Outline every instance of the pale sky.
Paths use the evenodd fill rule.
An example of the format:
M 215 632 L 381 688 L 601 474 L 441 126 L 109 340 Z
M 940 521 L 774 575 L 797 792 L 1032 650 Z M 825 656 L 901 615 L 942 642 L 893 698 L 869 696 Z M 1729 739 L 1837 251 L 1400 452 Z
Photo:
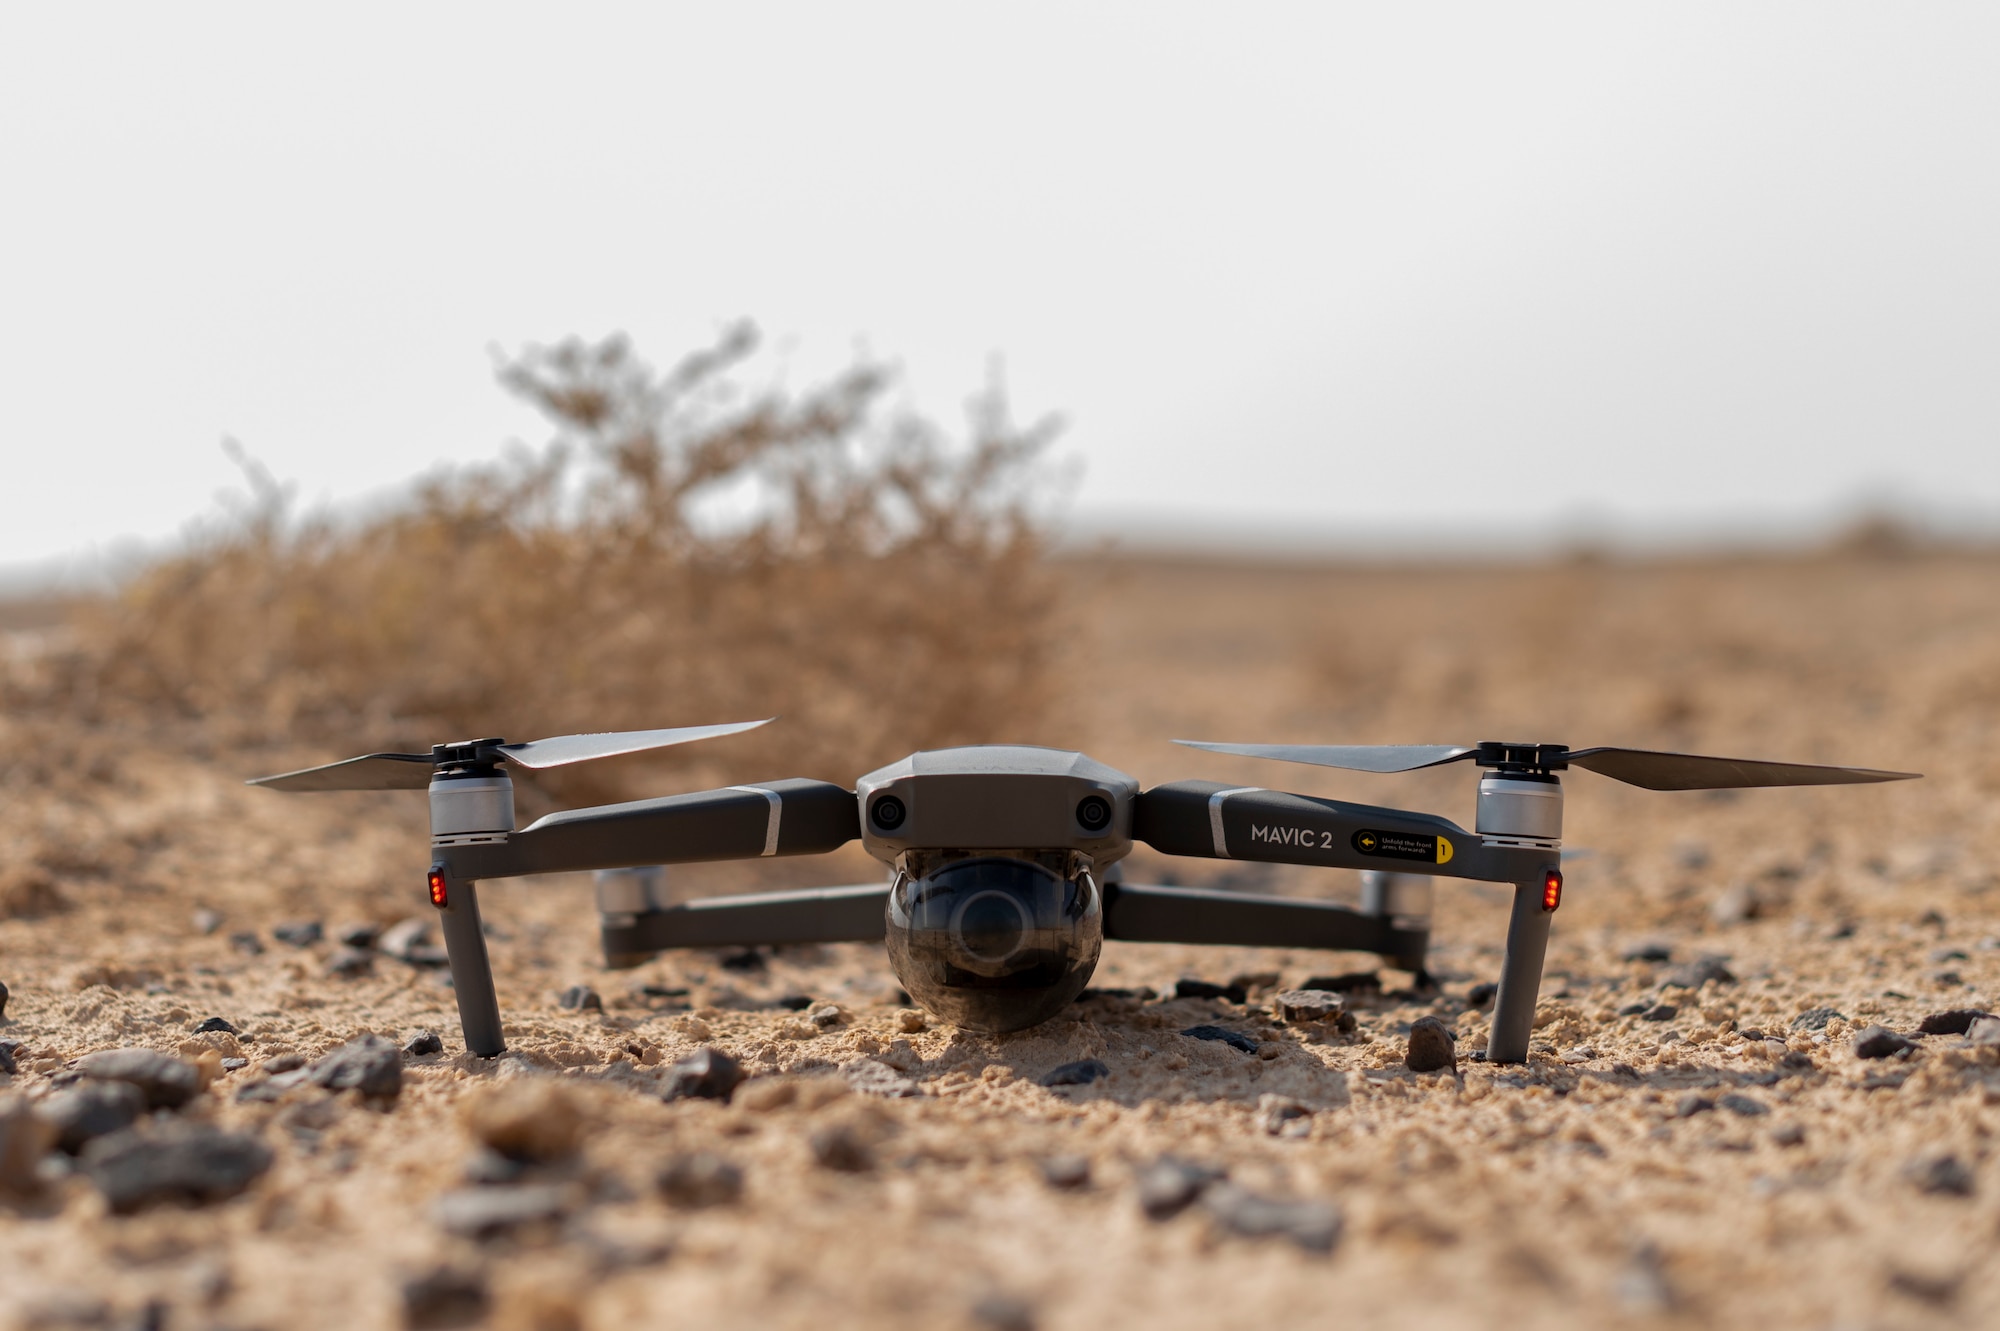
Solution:
M 312 501 L 367 496 L 445 460 L 481 458 L 543 427 L 494 385 L 490 349 L 626 329 L 656 362 L 673 359 L 734 317 L 755 318 L 801 382 L 867 348 L 901 363 L 918 406 L 950 420 L 999 356 L 1021 413 L 1061 412 L 1080 481 L 1070 516 L 1079 531 L 1290 533 L 1306 539 L 1530 540 L 1569 530 L 1808 524 L 1872 503 L 2000 514 L 2000 9 L 1989 5 L 1144 5 L 471 5 L 0 7 L 0 567 L 168 537 L 236 482 L 218 440 L 232 435 Z

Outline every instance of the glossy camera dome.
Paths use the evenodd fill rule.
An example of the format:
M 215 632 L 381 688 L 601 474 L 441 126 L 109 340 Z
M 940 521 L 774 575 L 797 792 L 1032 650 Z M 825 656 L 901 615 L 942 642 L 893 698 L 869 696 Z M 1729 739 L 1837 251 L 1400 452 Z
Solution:
M 1031 857 L 986 854 L 947 860 L 913 855 L 888 897 L 886 941 L 895 973 L 915 1000 L 939 1017 L 966 1028 L 996 1033 L 1024 1029 L 1051 1018 L 1082 991 L 1094 969 L 1102 943 L 1102 910 L 1098 888 L 1081 856 L 1058 852 Z

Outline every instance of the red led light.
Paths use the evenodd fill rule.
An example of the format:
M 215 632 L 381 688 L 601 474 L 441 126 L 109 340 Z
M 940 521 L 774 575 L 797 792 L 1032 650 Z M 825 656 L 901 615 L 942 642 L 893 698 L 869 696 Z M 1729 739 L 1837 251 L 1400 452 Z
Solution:
M 1552 912 L 1560 906 L 1563 879 L 1559 870 L 1551 869 L 1545 873 L 1542 897 L 1542 909 L 1546 912 Z
M 428 889 L 431 902 L 436 907 L 442 909 L 448 907 L 447 878 L 443 868 L 435 867 L 428 872 Z

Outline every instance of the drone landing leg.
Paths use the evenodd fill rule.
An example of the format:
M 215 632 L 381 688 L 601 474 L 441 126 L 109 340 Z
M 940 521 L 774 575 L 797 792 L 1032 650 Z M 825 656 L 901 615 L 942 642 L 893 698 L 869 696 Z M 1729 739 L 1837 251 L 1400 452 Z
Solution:
M 1516 884 L 1503 964 L 1486 1053 L 1488 1062 L 1526 1063 L 1553 912 L 1544 909 L 1541 884 Z
M 448 877 L 444 881 L 446 903 L 439 912 L 463 1034 L 469 1052 L 482 1057 L 494 1057 L 505 1051 L 495 987 L 483 934 L 474 881 Z

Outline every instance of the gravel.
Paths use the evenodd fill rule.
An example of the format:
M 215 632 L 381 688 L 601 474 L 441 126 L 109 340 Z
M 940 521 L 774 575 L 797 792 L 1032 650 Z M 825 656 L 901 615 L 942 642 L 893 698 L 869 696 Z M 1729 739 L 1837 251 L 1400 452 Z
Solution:
M 662 1080 L 662 1098 L 669 1101 L 686 1098 L 701 1098 L 727 1101 L 745 1077 L 741 1064 L 726 1052 L 711 1047 L 699 1050 L 691 1056 L 672 1065 Z
M 320 942 L 324 935 L 322 923 L 317 920 L 283 922 L 271 931 L 275 939 L 296 948 L 304 948 Z
M 1406 1066 L 1414 1072 L 1424 1073 L 1442 1070 L 1455 1066 L 1455 1034 L 1441 1020 L 1433 1016 L 1425 1016 L 1412 1023 L 1408 1038 L 1405 1059 Z
M 374 947 L 382 931 L 380 925 L 364 922 L 350 924 L 340 927 L 335 936 L 337 941 L 348 948 L 367 949 Z
M 858 1173 L 872 1170 L 875 1162 L 872 1149 L 849 1124 L 834 1124 L 814 1131 L 809 1138 L 809 1145 L 816 1162 L 822 1167 L 839 1172 Z
M 468 1131 L 480 1143 L 510 1160 L 543 1164 L 573 1155 L 585 1135 L 588 1120 L 578 1096 L 568 1087 L 550 1079 L 526 1078 L 491 1086 L 468 1102 L 462 1117 Z
M 1205 1189 L 1200 1204 L 1224 1231 L 1248 1238 L 1284 1237 L 1304 1251 L 1323 1255 L 1332 1252 L 1341 1233 L 1342 1219 L 1339 1209 L 1330 1203 L 1309 1200 L 1285 1201 L 1259 1195 L 1225 1181 Z
M 1296 1024 L 1332 1023 L 1342 1030 L 1352 1030 L 1356 1021 L 1347 1009 L 1345 998 L 1340 993 L 1313 987 L 1279 991 L 1273 999 L 1272 1012 L 1279 1020 Z
M 1661 1003 L 1652 1006 L 1639 1013 L 1641 1020 L 1658 1023 L 1673 1020 L 1679 1013 L 1679 1009 L 1676 1005 Z
M 176 1057 L 148 1049 L 128 1048 L 87 1054 L 77 1062 L 77 1071 L 94 1080 L 123 1082 L 136 1087 L 144 1094 L 147 1108 L 179 1108 L 204 1090 L 200 1071 L 192 1064 Z
M 85 1081 L 60 1089 L 43 1099 L 36 1107 L 36 1112 L 56 1130 L 56 1146 L 72 1155 L 79 1152 L 89 1141 L 129 1127 L 146 1111 L 146 1097 L 138 1086 L 122 1081 Z
M 1052 1087 L 1086 1085 L 1110 1075 L 1110 1070 L 1107 1064 L 1095 1058 L 1090 1058 L 1062 1064 L 1048 1072 L 1038 1082 L 1045 1087 Z
M 1766 1115 L 1770 1112 L 1769 1107 L 1756 1099 L 1737 1093 L 1722 1095 L 1716 1102 L 1716 1107 L 1744 1117 L 1756 1117 Z
M 915 1081 L 880 1059 L 864 1057 L 845 1064 L 841 1069 L 841 1077 L 854 1091 L 884 1098 L 912 1098 L 921 1094 L 921 1089 Z
M 374 954 L 366 950 L 349 946 L 345 946 L 338 949 L 327 961 L 326 970 L 329 975 L 344 978 L 353 978 L 372 973 L 374 965 Z
M 593 989 L 586 985 L 576 984 L 562 991 L 558 998 L 559 1008 L 570 1011 L 603 1011 L 603 1003 L 600 995 Z
M 555 1184 L 520 1184 L 465 1188 L 439 1196 L 433 1208 L 433 1217 L 440 1227 L 457 1236 L 478 1239 L 491 1238 L 524 1226 L 550 1224 L 560 1220 L 568 1210 L 569 1198 L 567 1190 Z
M 394 1100 L 402 1088 L 403 1069 L 400 1051 L 391 1041 L 370 1033 L 337 1048 L 312 1065 L 308 1081 L 334 1091 L 352 1089 L 369 1099 Z
M 666 1163 L 656 1175 L 656 1189 L 669 1204 L 684 1209 L 695 1209 L 734 1204 L 740 1200 L 744 1189 L 744 1174 L 741 1168 L 721 1155 L 708 1151 L 695 1151 L 675 1157 Z
M 1258 1042 L 1250 1037 L 1223 1027 L 1211 1025 L 1198 1025 L 1182 1030 L 1180 1034 L 1193 1039 L 1225 1043 L 1245 1053 L 1254 1054 L 1258 1051 Z
M 1151 1220 L 1164 1221 L 1176 1216 L 1194 1202 L 1206 1189 L 1224 1178 L 1224 1170 L 1168 1156 L 1162 1156 L 1139 1172 L 1136 1182 L 1138 1199 L 1142 1212 Z
M 1915 1048 L 1914 1042 L 1880 1025 L 1872 1025 L 1865 1028 L 1853 1037 L 1852 1047 L 1856 1056 L 1863 1059 L 1879 1059 L 1893 1056 Z
M 1911 1163 L 1905 1170 L 1905 1177 L 1921 1191 L 1934 1195 L 1969 1197 L 1975 1192 L 1976 1180 L 1973 1170 L 1956 1156 L 1949 1154 L 1938 1154 L 1925 1157 Z
M 89 1142 L 82 1151 L 82 1168 L 115 1212 L 128 1213 L 161 1201 L 214 1202 L 240 1194 L 271 1167 L 272 1151 L 253 1135 L 226 1131 L 203 1124 L 174 1123 L 149 1133 L 135 1126 Z
M 1467 990 L 1465 1001 L 1469 1008 L 1482 1009 L 1493 1003 L 1497 995 L 1498 985 L 1492 982 L 1482 982 L 1472 986 Z
M 1671 969 L 1662 979 L 1662 985 L 1697 990 L 1710 981 L 1720 984 L 1734 983 L 1736 978 L 1720 957 L 1703 957 Z
M 1065 1191 L 1078 1190 L 1088 1186 L 1092 1176 L 1092 1167 L 1089 1157 L 1083 1155 L 1064 1154 L 1044 1158 L 1038 1162 L 1041 1174 L 1046 1184 L 1052 1188 Z
M 420 1057 L 441 1054 L 444 1048 L 441 1036 L 435 1031 L 423 1030 L 415 1033 L 406 1041 L 402 1048 L 405 1054 L 412 1057 Z
M 1638 941 L 1628 946 L 1621 954 L 1621 959 L 1627 962 L 1667 963 L 1672 960 L 1672 948 L 1666 941 L 1652 939 Z
M 1802 1012 L 1791 1021 L 1791 1029 L 1799 1031 L 1823 1031 L 1832 1019 L 1846 1020 L 1845 1015 L 1830 1007 L 1819 1007 Z
M 212 1016 L 203 1020 L 192 1028 L 193 1033 L 200 1033 L 217 1032 L 235 1035 L 240 1033 L 238 1028 L 223 1017 L 217 1016 Z

